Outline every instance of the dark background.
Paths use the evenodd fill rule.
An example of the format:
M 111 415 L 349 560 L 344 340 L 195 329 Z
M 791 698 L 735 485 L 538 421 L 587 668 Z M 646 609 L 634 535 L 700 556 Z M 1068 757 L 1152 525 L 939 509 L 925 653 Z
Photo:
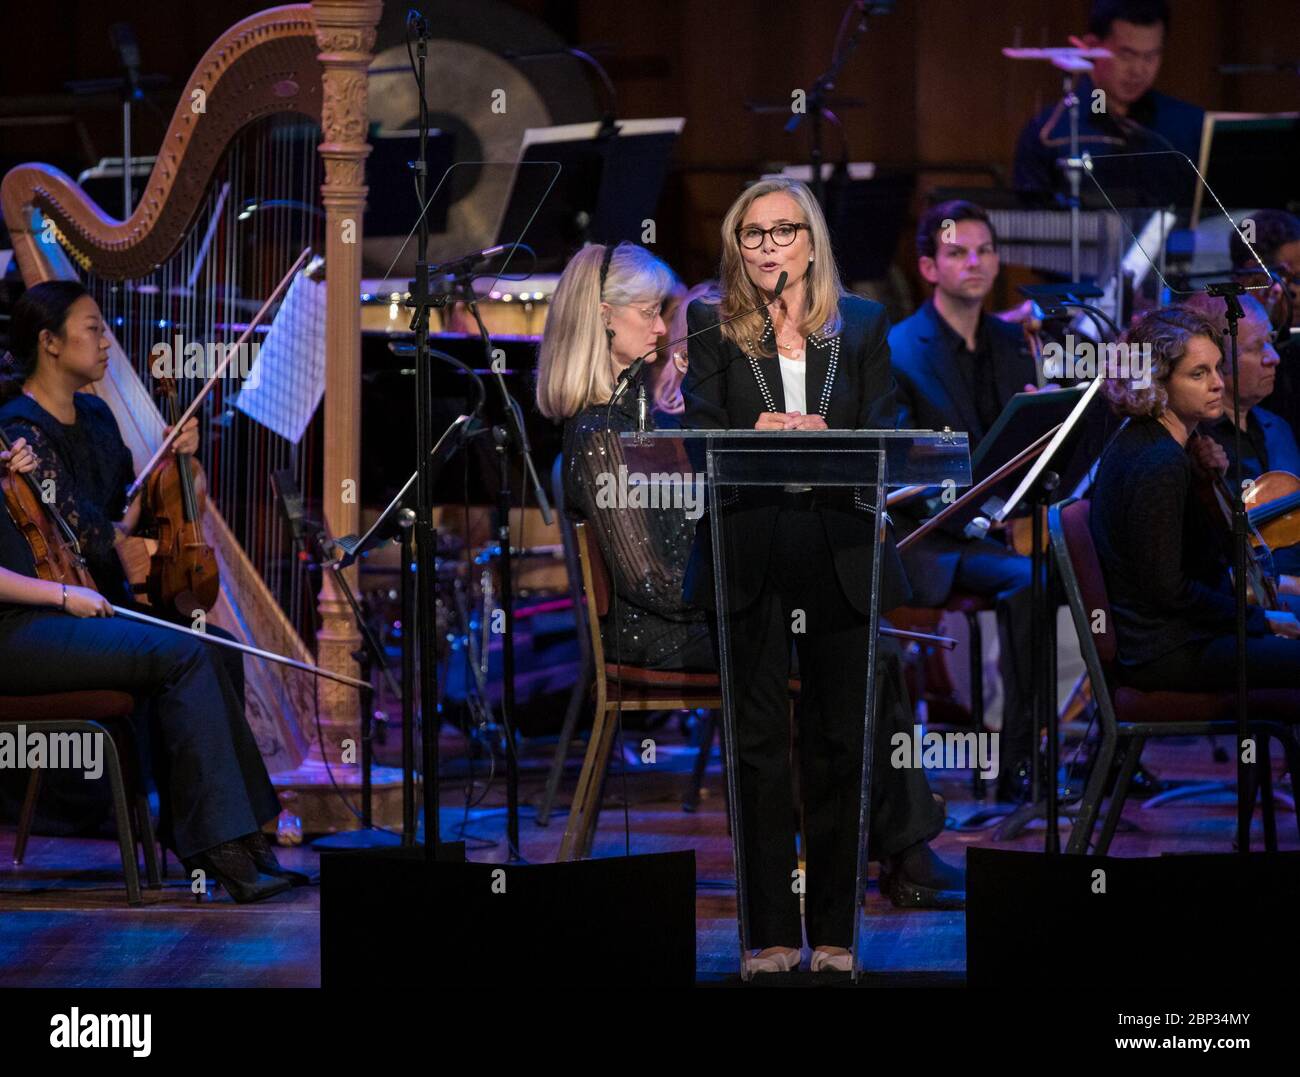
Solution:
M 590 0 L 501 0 L 501 4 L 542 21 L 564 41 L 597 49 L 617 88 L 620 118 L 681 115 L 687 120 L 658 213 L 658 249 L 689 282 L 711 274 L 717 262 L 719 219 L 745 179 L 765 165 L 806 159 L 807 133 L 784 134 L 786 115 L 754 115 L 743 107 L 747 100 L 789 101 L 793 88 L 806 87 L 828 66 L 832 44 L 846 4 L 838 0 L 763 3 L 755 0 L 682 0 L 637 4 Z M 998 51 L 1005 44 L 1065 44 L 1068 33 L 1085 31 L 1088 0 L 899 0 L 896 13 L 875 19 L 844 72 L 836 92 L 865 100 L 865 107 L 841 112 L 851 158 L 916 169 L 920 193 L 937 185 L 986 185 L 1008 176 L 1015 137 L 1026 118 L 1057 96 L 1060 78 L 1046 64 L 1006 61 Z M 20 3 L 9 0 L 0 74 L 0 169 L 28 159 L 53 163 L 74 174 L 103 155 L 120 153 L 120 114 L 111 97 L 68 102 L 55 120 L 20 118 L 13 98 L 63 94 L 65 82 L 119 74 L 108 31 L 113 21 L 130 20 L 140 43 L 143 72 L 167 75 L 172 84 L 155 95 L 157 108 L 136 110 L 135 152 L 154 153 L 183 83 L 211 41 L 239 18 L 269 5 L 262 0 L 205 2 L 72 0 Z M 1215 70 L 1221 62 L 1276 62 L 1300 58 L 1300 23 L 1293 4 L 1255 0 L 1173 0 L 1173 22 L 1158 88 L 1210 108 L 1268 111 L 1300 108 L 1300 77 L 1285 74 L 1225 76 Z M 905 228 L 898 264 L 911 276 L 910 228 Z M 839 154 L 838 136 L 827 130 L 828 158 Z M 425 4 L 437 33 L 441 7 Z

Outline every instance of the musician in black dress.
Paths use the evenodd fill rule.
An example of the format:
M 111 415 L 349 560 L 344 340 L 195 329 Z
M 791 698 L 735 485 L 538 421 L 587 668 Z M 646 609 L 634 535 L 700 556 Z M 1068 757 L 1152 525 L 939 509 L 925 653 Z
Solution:
M 875 528 L 875 515 L 860 490 L 770 490 L 753 488 L 709 509 L 723 512 L 737 699 L 737 747 L 743 836 L 750 884 L 751 969 L 782 972 L 799 964 L 801 934 L 794 825 L 790 815 L 791 769 L 787 680 L 794 648 L 803 689 L 798 718 L 806 882 L 806 922 L 813 969 L 847 969 L 856 903 L 855 883 L 868 647 L 869 567 Z M 690 358 L 684 384 L 687 428 L 789 431 L 894 427 L 895 407 L 883 307 L 843 292 L 821 210 L 804 185 L 777 179 L 750 186 L 723 220 L 720 301 L 697 300 L 689 306 Z M 871 855 L 887 865 L 894 900 L 911 905 L 944 903 L 964 891 L 963 875 L 934 856 L 927 843 L 942 830 L 943 817 L 920 770 L 893 769 L 880 745 L 911 723 L 895 664 L 880 662 L 881 701 L 870 836 Z M 708 518 L 700 522 L 686 580 L 688 598 L 707 609 L 715 608 Z M 884 554 L 880 610 L 905 603 L 909 588 L 891 539 Z M 720 326 L 719 322 L 766 301 L 764 311 Z M 781 273 L 789 274 L 781 297 L 771 301 Z
M 134 720 L 141 738 L 148 737 L 153 774 L 160 794 L 160 837 L 191 869 L 200 868 L 224 884 L 236 900 L 259 900 L 306 878 L 280 867 L 260 828 L 279 814 L 280 806 L 243 711 L 242 674 L 237 684 L 225 653 L 191 636 L 113 617 L 112 605 L 125 599 L 115 588 L 122 576 L 111 550 L 115 534 L 132 529 L 140 509 L 133 507 L 122 522 L 124 484 L 132 479 L 130 457 L 106 403 L 81 389 L 104 378 L 109 346 L 103 317 L 93 298 L 76 282 L 58 281 L 34 285 L 14 305 L 10 337 L 13 352 L 0 363 L 0 423 L 13 441 L 35 451 L 21 460 L 77 533 L 99 591 L 35 580 L 30 549 L 6 512 L 0 523 L 0 691 L 16 695 L 87 689 L 117 689 L 135 694 L 142 704 Z M 197 431 L 189 430 L 177 439 L 178 452 L 197 448 Z
M 1206 463 L 1223 473 L 1228 459 L 1207 437 L 1198 449 L 1189 448 L 1198 424 L 1217 421 L 1225 407 L 1222 354 L 1214 325 L 1196 312 L 1176 307 L 1150 312 L 1126 334 L 1129 345 L 1150 345 L 1153 361 L 1149 385 L 1113 378 L 1103 384 L 1114 411 L 1129 418 L 1102 455 L 1094 488 L 1089 523 L 1112 607 L 1118 650 L 1117 676 L 1122 683 L 1143 690 L 1217 691 L 1230 689 L 1235 682 L 1235 604 L 1229 576 L 1230 550 L 1226 525 L 1213 520 L 1194 486 L 1207 478 Z M 1293 687 L 1300 682 L 1300 623 L 1291 611 L 1269 611 L 1253 604 L 1248 611 L 1247 666 L 1251 687 Z M 1293 595 L 1300 591 L 1300 581 L 1288 576 L 1281 581 L 1283 591 Z
M 715 667 L 706 614 L 684 601 L 682 579 L 696 523 L 684 504 L 640 508 L 625 503 L 618 477 L 626 458 L 618 434 L 637 429 L 634 391 L 609 407 L 616 379 L 636 358 L 654 349 L 666 330 L 661 308 L 677 282 L 670 268 L 644 248 L 624 242 L 617 246 L 587 245 L 572 258 L 562 274 L 550 305 L 539 357 L 537 400 L 542 415 L 563 423 L 564 493 L 567 512 L 588 522 L 611 575 L 615 598 L 601 633 L 608 661 L 663 670 L 708 671 Z M 647 428 L 653 430 L 660 415 L 649 406 Z

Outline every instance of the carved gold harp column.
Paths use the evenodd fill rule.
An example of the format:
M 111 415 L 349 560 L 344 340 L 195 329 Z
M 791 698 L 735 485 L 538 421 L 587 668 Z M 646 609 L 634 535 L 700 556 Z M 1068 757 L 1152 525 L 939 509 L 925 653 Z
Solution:
M 382 5 L 380 0 L 313 0 L 323 87 L 320 154 L 326 169 L 321 191 L 326 217 L 326 258 L 327 318 L 324 410 L 323 511 L 328 529 L 333 536 L 360 533 L 358 478 L 360 474 L 361 387 L 360 316 L 362 222 L 366 193 L 364 162 L 371 149 L 367 141 L 367 73 Z M 362 641 L 347 605 L 327 573 L 317 602 L 322 624 L 318 634 L 318 661 L 326 668 L 356 676 L 353 656 Z M 313 743 L 312 752 L 322 751 L 332 765 L 343 761 L 345 739 L 353 743 L 348 758 L 359 762 L 358 692 L 333 682 L 320 686 L 322 744 Z M 355 587 L 355 569 L 351 569 L 349 582 Z

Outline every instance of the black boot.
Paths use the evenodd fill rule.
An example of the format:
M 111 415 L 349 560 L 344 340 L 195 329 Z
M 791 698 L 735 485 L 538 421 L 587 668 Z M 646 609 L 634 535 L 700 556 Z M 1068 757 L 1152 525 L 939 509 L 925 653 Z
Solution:
M 282 867 L 279 863 L 273 848 L 262 831 L 258 831 L 244 837 L 241 841 L 259 872 L 288 880 L 292 886 L 306 886 L 312 883 L 312 878 L 304 873 Z
M 203 851 L 183 861 L 186 871 L 192 874 L 196 870 L 200 870 L 223 885 L 237 903 L 247 903 L 265 899 L 290 888 L 290 880 L 260 873 L 240 838 Z
M 894 905 L 899 908 L 962 909 L 965 904 L 965 874 L 963 869 L 947 864 L 934 853 L 926 842 L 919 842 L 893 857 L 882 867 L 880 884 L 882 894 L 887 894 Z

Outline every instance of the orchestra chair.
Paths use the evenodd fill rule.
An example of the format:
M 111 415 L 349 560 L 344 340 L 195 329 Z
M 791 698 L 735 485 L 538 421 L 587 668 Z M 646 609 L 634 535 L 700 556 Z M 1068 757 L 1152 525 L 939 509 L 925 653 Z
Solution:
M 956 613 L 964 616 L 968 627 L 968 670 L 970 690 L 970 714 L 973 731 L 978 732 L 984 731 L 984 679 L 982 630 L 979 621 L 979 613 L 996 610 L 996 599 L 954 590 L 942 606 L 930 607 L 902 606 L 888 612 L 889 622 L 897 627 L 930 633 L 938 633 L 941 615 L 945 613 Z M 981 801 L 985 796 L 985 784 L 978 769 L 972 769 L 972 791 L 975 798 Z M 924 655 L 917 667 L 918 675 L 917 703 L 925 697 Z
M 142 905 L 142 898 L 136 850 L 137 837 L 143 846 L 148 886 L 152 889 L 162 888 L 157 847 L 145 788 L 139 773 L 137 752 L 129 721 L 137 705 L 130 694 L 118 691 L 94 690 L 19 696 L 0 696 L 0 731 L 16 734 L 20 725 L 46 732 L 93 733 L 102 737 L 104 769 L 109 781 L 129 906 Z M 32 769 L 20 814 L 13 855 L 14 865 L 23 864 L 40 788 L 42 770 Z
M 1235 691 L 1212 692 L 1144 691 L 1116 685 L 1117 641 L 1104 578 L 1089 526 L 1090 501 L 1068 498 L 1049 509 L 1049 540 L 1093 689 L 1101 736 L 1098 753 L 1071 832 L 1067 853 L 1088 853 L 1113 762 L 1118 755 L 1121 766 L 1095 851 L 1105 856 L 1121 816 L 1131 780 L 1146 742 L 1152 738 L 1235 734 Z M 1300 718 L 1300 689 L 1252 689 L 1248 695 L 1248 717 L 1259 747 L 1257 768 L 1266 851 L 1277 849 L 1269 741 L 1272 737 L 1282 746 L 1293 781 L 1300 772 L 1300 751 L 1292 727 Z M 1297 824 L 1300 829 L 1300 810 L 1297 806 Z M 1253 802 L 1258 790 L 1249 790 Z M 1102 630 L 1092 630 L 1099 621 Z
M 582 579 L 573 519 L 566 510 L 564 494 L 564 456 L 560 453 L 555 459 L 551 475 L 552 501 L 561 534 L 570 598 L 574 614 L 576 636 L 579 648 L 579 667 L 543 793 L 537 807 L 536 822 L 537 826 L 547 826 L 563 775 L 564 766 L 584 707 L 587 702 L 594 664 L 585 607 L 582 596 Z
M 599 621 L 610 612 L 612 583 L 602 552 L 587 521 L 574 521 L 573 527 L 579 562 L 582 594 L 580 603 L 593 659 L 595 711 L 593 724 L 557 860 L 565 861 L 589 856 L 600 810 L 604 781 L 615 733 L 616 716 L 619 711 L 669 711 L 700 708 L 715 709 L 722 707 L 720 682 L 717 674 L 651 670 L 643 667 L 606 662 Z

